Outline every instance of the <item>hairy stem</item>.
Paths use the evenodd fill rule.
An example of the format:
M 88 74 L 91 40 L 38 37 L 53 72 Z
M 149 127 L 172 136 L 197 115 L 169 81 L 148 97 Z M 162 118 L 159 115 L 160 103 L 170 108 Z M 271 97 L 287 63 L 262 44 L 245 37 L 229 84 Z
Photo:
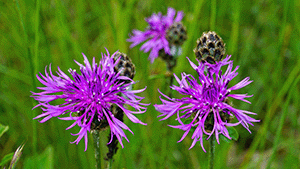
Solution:
M 95 130 L 91 133 L 93 133 L 94 146 L 95 152 L 96 165 L 96 169 L 100 169 L 101 167 L 101 161 L 100 146 L 100 132 L 99 130 Z
M 212 135 L 209 142 L 210 142 L 209 153 L 209 165 L 208 163 L 209 167 L 207 168 L 212 169 L 214 168 L 214 163 L 215 149 L 215 142 L 214 135 Z

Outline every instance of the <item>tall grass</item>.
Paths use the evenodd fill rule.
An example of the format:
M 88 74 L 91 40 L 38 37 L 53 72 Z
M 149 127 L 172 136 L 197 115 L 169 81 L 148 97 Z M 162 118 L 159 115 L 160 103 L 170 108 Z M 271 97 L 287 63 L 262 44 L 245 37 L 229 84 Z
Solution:
M 163 90 L 167 88 L 164 78 L 148 78 L 152 75 L 165 74 L 165 62 L 157 58 L 152 65 L 148 59 L 149 54 L 139 51 L 140 46 L 130 49 L 126 40 L 133 29 L 144 30 L 147 25 L 144 18 L 158 12 L 166 14 L 168 6 L 185 12 L 183 21 L 188 33 L 188 40 L 184 43 L 182 56 L 178 58 L 178 64 L 174 70 L 177 75 L 182 72 L 196 74 L 190 67 L 186 57 L 195 62 L 193 50 L 196 45 L 196 39 L 200 37 L 203 31 L 216 31 L 223 39 L 226 44 L 226 54 L 231 55 L 235 66 L 240 65 L 239 74 L 229 86 L 248 76 L 253 80 L 251 84 L 237 92 L 252 94 L 251 104 L 234 101 L 235 107 L 251 111 L 258 114 L 255 118 L 263 120 L 250 128 L 253 133 L 249 133 L 242 127 L 236 127 L 240 135 L 238 142 L 226 143 L 222 141 L 216 145 L 215 168 L 266 168 L 292 168 L 300 166 L 299 155 L 300 147 L 299 126 L 299 100 L 300 48 L 300 2 L 295 0 L 279 1 L 274 2 L 262 0 L 250 1 L 203 1 L 199 0 L 185 1 L 164 1 L 154 0 L 148 1 L 126 0 L 100 1 L 66 0 L 62 1 L 18 0 L 13 1 L 5 0 L 0 2 L 0 123 L 9 126 L 9 130 L 0 138 L 0 160 L 7 154 L 12 152 L 20 145 L 26 141 L 22 156 L 16 168 L 29 168 L 33 166 L 60 168 L 93 168 L 95 164 L 92 134 L 90 135 L 88 149 L 85 153 L 83 140 L 78 145 L 68 143 L 76 138 L 69 133 L 77 133 L 79 129 L 75 127 L 66 131 L 71 122 L 52 119 L 43 124 L 31 118 L 41 113 L 40 109 L 31 110 L 36 103 L 30 96 L 30 91 L 38 91 L 37 86 L 43 86 L 36 79 L 35 75 L 39 72 L 43 73 L 46 65 L 52 64 L 52 70 L 56 71 L 58 66 L 65 72 L 70 68 L 78 68 L 72 60 L 83 61 L 81 53 L 85 53 L 90 58 L 95 57 L 99 60 L 106 47 L 111 53 L 117 50 L 127 53 L 135 64 L 137 73 L 134 80 L 139 81 L 133 88 L 140 89 L 147 85 L 147 90 L 140 95 L 146 98 L 144 103 L 152 103 L 147 112 L 137 117 L 149 125 L 143 126 L 133 123 L 125 117 L 125 122 L 134 133 L 126 132 L 130 143 L 124 142 L 124 150 L 120 147 L 114 159 L 113 168 L 207 168 L 208 154 L 204 153 L 199 144 L 190 150 L 191 134 L 180 143 L 176 142 L 181 138 L 183 131 L 170 128 L 168 124 L 176 125 L 175 117 L 161 122 L 156 117 L 160 114 L 152 107 L 156 103 L 160 103 L 158 89 Z M 108 131 L 100 132 L 102 157 L 107 154 Z M 208 149 L 208 142 L 204 140 L 204 146 Z M 102 166 L 107 164 L 103 161 Z

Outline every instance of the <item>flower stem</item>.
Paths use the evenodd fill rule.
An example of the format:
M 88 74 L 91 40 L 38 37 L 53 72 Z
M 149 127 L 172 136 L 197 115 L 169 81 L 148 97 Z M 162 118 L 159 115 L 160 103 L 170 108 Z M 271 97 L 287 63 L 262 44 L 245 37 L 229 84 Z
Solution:
M 172 86 L 173 84 L 173 80 L 174 78 L 172 74 L 170 77 L 170 85 L 168 86 Z M 169 95 L 168 95 L 171 99 L 172 97 L 172 90 L 173 89 L 169 88 Z
M 173 74 L 173 68 L 175 67 L 177 59 L 176 61 L 176 59 L 173 55 L 171 58 L 173 58 L 167 63 L 167 65 L 168 63 L 167 70 L 170 75 L 169 87 L 171 87 L 173 84 L 174 75 Z M 169 95 L 168 95 L 171 99 L 172 97 L 172 90 L 173 89 L 169 88 Z
M 212 169 L 214 168 L 214 163 L 215 149 L 215 142 L 214 135 L 212 135 L 209 142 L 210 142 L 209 153 L 209 162 L 208 166 L 210 166 L 207 168 Z
M 112 167 L 113 159 L 111 159 L 113 158 L 109 159 L 108 165 L 108 169 L 112 169 Z
M 99 140 L 100 136 L 100 131 L 96 130 L 95 130 L 91 133 L 93 133 L 94 146 L 95 152 L 96 165 L 96 169 L 100 169 L 101 167 L 101 161 L 100 146 L 100 138 Z

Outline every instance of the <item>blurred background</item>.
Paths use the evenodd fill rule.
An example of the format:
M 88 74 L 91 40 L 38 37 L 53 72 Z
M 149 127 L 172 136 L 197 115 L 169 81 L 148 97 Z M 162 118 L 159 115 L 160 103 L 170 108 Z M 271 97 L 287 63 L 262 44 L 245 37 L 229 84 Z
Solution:
M 300 50 L 300 0 L 274 1 L 269 0 L 239 1 L 215 1 L 192 0 L 172 1 L 150 0 L 146 1 L 128 0 L 99 1 L 69 0 L 0 0 L 0 124 L 10 127 L 0 138 L 0 161 L 8 154 L 15 152 L 18 147 L 25 143 L 22 156 L 17 164 L 17 168 L 94 168 L 95 164 L 92 135 L 90 133 L 88 149 L 84 152 L 84 140 L 77 144 L 69 144 L 77 138 L 69 134 L 79 132 L 79 127 L 65 130 L 72 122 L 54 118 L 44 123 L 40 123 L 32 118 L 41 113 L 40 108 L 31 110 L 38 103 L 30 97 L 32 91 L 39 91 L 35 88 L 42 85 L 34 76 L 39 72 L 44 73 L 45 66 L 52 64 L 52 70 L 56 71 L 58 65 L 66 74 L 69 68 L 78 69 L 73 59 L 83 63 L 82 52 L 90 59 L 95 56 L 97 62 L 101 57 L 101 52 L 105 52 L 105 47 L 112 53 L 118 50 L 128 54 L 136 66 L 135 89 L 140 89 L 147 85 L 147 90 L 139 95 L 145 97 L 143 103 L 151 103 L 146 113 L 136 116 L 149 125 L 145 126 L 133 123 L 125 116 L 125 122 L 134 133 L 125 132 L 130 142 L 123 141 L 124 149 L 120 145 L 113 164 L 113 168 L 207 168 L 208 153 L 204 153 L 198 142 L 193 149 L 188 150 L 192 142 L 190 133 L 182 142 L 177 143 L 183 134 L 182 130 L 170 128 L 166 124 L 177 124 L 174 117 L 164 121 L 158 121 L 159 112 L 155 111 L 153 104 L 160 104 L 158 88 L 163 91 L 167 89 L 165 78 L 148 78 L 165 73 L 166 69 L 165 63 L 158 57 L 152 65 L 148 59 L 149 54 L 139 51 L 140 45 L 132 49 L 129 48 L 130 43 L 126 41 L 133 29 L 143 30 L 148 26 L 144 19 L 159 11 L 165 16 L 168 6 L 185 13 L 183 21 L 188 33 L 188 38 L 182 47 L 183 51 L 174 70 L 177 75 L 184 72 L 196 75 L 186 57 L 196 62 L 193 50 L 196 46 L 196 41 L 204 31 L 216 31 L 226 44 L 226 54 L 231 55 L 235 66 L 239 65 L 239 75 L 228 85 L 231 86 L 248 76 L 254 82 L 234 93 L 247 93 L 254 96 L 248 99 L 252 104 L 234 100 L 234 107 L 257 113 L 257 116 L 251 116 L 262 121 L 250 127 L 251 134 L 241 126 L 235 127 L 239 134 L 239 140 L 228 143 L 222 141 L 216 147 L 216 168 L 264 168 L 268 166 L 272 168 L 296 168 L 300 166 L 299 104 Z M 101 155 L 104 159 L 107 152 L 108 130 L 101 133 Z M 208 141 L 204 141 L 204 147 L 208 149 Z M 106 161 L 102 160 L 102 167 L 106 167 Z

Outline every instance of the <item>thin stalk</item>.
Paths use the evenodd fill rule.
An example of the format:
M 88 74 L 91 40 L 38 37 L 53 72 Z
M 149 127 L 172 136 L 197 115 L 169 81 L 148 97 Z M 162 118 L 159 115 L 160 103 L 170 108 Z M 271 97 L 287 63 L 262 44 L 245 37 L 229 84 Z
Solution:
M 209 143 L 210 143 L 209 152 L 209 162 L 208 166 L 210 166 L 207 168 L 212 169 L 214 168 L 214 163 L 215 149 L 215 140 L 214 135 L 212 135 L 209 140 L 210 140 Z
M 100 146 L 100 131 L 96 130 L 95 130 L 91 133 L 93 133 L 94 146 L 95 152 L 96 165 L 96 169 L 100 169 L 101 167 L 101 161 Z
M 24 39 L 25 47 L 27 47 L 26 52 L 27 52 L 26 55 L 29 62 L 30 71 L 32 83 L 31 89 L 33 92 L 36 88 L 35 76 L 34 63 L 33 59 L 31 55 L 30 46 L 28 40 L 28 36 L 27 31 L 24 24 L 23 16 L 22 12 L 20 8 L 20 5 L 18 0 L 15 1 L 18 13 L 20 18 L 20 22 L 24 33 Z M 32 137 L 32 142 L 33 154 L 36 154 L 37 150 L 37 133 L 36 122 L 34 121 L 32 121 L 32 130 L 33 128 Z M 32 110 L 32 117 L 35 117 L 35 110 Z M 35 106 L 35 102 L 33 98 L 32 101 L 32 105 Z M 38 3 L 37 10 L 39 9 L 39 5 Z
M 175 61 L 175 62 L 177 61 L 173 59 L 175 58 L 172 56 L 169 57 L 173 57 L 173 58 L 169 60 L 165 60 L 165 61 L 167 65 L 167 70 L 165 75 L 166 77 L 165 79 L 166 83 L 164 84 L 167 84 L 165 89 L 166 89 L 167 92 L 168 90 L 168 95 L 171 99 L 172 97 L 172 89 L 169 87 L 173 85 L 173 69 L 174 65 L 171 63 Z
M 232 8 L 232 26 L 230 40 L 228 50 L 231 54 L 236 54 L 238 46 L 239 27 L 240 23 L 240 1 L 233 1 L 232 6 L 233 10 Z
M 215 30 L 216 15 L 216 0 L 212 0 L 211 3 L 211 9 L 210 24 L 210 28 L 211 30 Z
M 167 65 L 167 69 L 170 75 L 169 87 L 170 86 L 174 85 L 173 84 L 174 75 L 173 74 L 173 68 L 176 66 L 177 62 L 178 55 L 179 57 L 181 54 L 181 48 L 180 46 L 176 46 L 175 49 L 175 53 L 174 55 L 170 55 L 170 56 L 168 60 L 165 60 Z M 169 88 L 169 95 L 168 95 L 171 99 L 172 97 L 172 90 L 173 89 Z
M 173 71 L 172 74 L 170 77 L 170 85 L 168 86 L 172 86 L 173 84 L 173 78 L 174 80 Z M 172 90 L 173 89 L 169 88 L 169 95 L 168 95 L 171 99 L 172 97 Z
M 39 16 L 40 8 L 40 0 L 37 0 L 36 3 L 36 9 L 35 14 L 36 18 L 35 23 L 35 38 L 34 53 L 35 51 L 34 56 L 34 58 L 32 58 L 35 68 L 34 66 L 34 73 L 37 74 L 39 69 L 39 62 L 38 58 L 39 44 L 40 39 L 39 32 L 39 26 L 40 14 Z
M 113 159 L 109 159 L 108 165 L 108 169 L 112 169 L 112 167 Z
M 34 73 L 32 75 L 34 79 L 32 80 L 35 81 L 35 75 L 38 74 L 39 66 L 38 56 L 39 44 L 39 38 L 40 40 L 39 33 L 39 29 L 40 11 L 40 0 L 37 0 L 36 3 L 36 9 L 35 14 L 36 18 L 35 23 L 35 46 L 34 53 L 35 51 L 34 57 L 31 57 L 31 65 L 33 64 L 34 67 L 33 70 Z M 33 124 L 33 142 L 35 151 L 36 153 L 37 147 L 36 149 L 37 141 L 37 132 L 36 121 L 34 121 Z M 32 111 L 32 116 L 33 118 L 36 117 L 36 111 Z M 34 84 L 34 90 L 36 90 L 35 82 Z

